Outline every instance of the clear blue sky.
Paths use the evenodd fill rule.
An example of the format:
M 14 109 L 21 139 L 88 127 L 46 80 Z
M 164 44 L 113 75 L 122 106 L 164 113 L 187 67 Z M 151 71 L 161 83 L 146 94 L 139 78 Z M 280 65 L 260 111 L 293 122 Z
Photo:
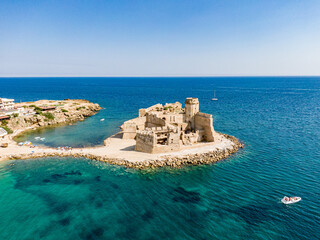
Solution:
M 133 0 L 129 1 L 119 0 L 63 0 L 59 1 L 51 0 L 0 0 L 0 76 L 204 76 L 237 75 L 320 75 L 320 1 L 306 0 L 264 0 L 223 0 L 219 1 L 209 0 Z

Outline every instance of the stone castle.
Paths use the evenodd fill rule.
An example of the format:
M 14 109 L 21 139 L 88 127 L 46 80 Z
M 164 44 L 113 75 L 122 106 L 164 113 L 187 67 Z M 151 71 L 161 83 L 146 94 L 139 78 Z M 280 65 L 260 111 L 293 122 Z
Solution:
M 123 133 L 122 138 L 125 139 L 136 139 L 136 143 L 135 150 L 148 153 L 163 153 L 177 151 L 200 142 L 214 142 L 218 136 L 213 127 L 213 120 L 212 115 L 203 113 L 199 111 L 199 103 L 198 98 L 187 98 L 185 102 L 185 108 L 182 108 L 182 104 L 178 102 L 164 105 L 158 104 L 152 106 L 146 109 L 139 109 L 139 117 L 124 122 L 120 127 Z

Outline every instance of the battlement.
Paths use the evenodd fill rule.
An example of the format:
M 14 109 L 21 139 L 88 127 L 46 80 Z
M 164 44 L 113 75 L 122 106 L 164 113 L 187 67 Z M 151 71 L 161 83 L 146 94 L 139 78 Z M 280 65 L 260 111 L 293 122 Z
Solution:
M 185 102 L 185 104 L 199 104 L 199 102 L 198 98 L 196 98 L 188 97 Z

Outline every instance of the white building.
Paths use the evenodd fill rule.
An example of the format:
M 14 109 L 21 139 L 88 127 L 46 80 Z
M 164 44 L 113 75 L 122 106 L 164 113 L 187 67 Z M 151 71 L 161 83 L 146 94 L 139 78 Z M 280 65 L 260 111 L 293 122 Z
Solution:
M 4 110 L 6 111 L 14 109 L 14 99 L 0 98 L 0 110 Z
M 6 130 L 0 127 L 0 138 L 6 136 L 8 134 Z

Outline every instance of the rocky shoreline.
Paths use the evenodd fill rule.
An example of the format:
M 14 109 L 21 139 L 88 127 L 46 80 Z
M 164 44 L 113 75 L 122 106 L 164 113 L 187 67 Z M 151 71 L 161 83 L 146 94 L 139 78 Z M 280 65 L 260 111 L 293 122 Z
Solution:
M 39 128 L 53 126 L 65 125 L 73 123 L 78 121 L 82 121 L 86 118 L 96 114 L 101 108 L 98 104 L 92 103 L 86 100 L 80 99 L 71 100 L 68 99 L 64 100 L 41 100 L 34 102 L 24 102 L 15 104 L 16 108 L 23 107 L 27 111 L 35 111 L 37 114 L 22 116 L 15 116 L 10 118 L 5 125 L 14 133 L 9 134 L 8 137 L 9 139 L 13 139 L 18 137 L 22 135 L 27 131 L 31 131 Z M 43 106 L 48 107 L 54 107 L 54 109 L 49 111 L 42 111 L 38 109 Z
M 200 165 L 211 164 L 219 161 L 226 158 L 231 155 L 237 152 L 239 148 L 243 148 L 243 144 L 236 138 L 229 135 L 224 134 L 222 135 L 233 143 L 231 148 L 221 149 L 204 153 L 190 154 L 182 156 L 163 156 L 162 158 L 154 160 L 130 161 L 118 158 L 110 158 L 106 156 L 100 156 L 88 153 L 75 152 L 69 151 L 71 152 L 48 152 L 32 154 L 14 154 L 8 157 L 9 160 L 20 159 L 44 158 L 49 157 L 62 157 L 85 158 L 105 162 L 109 164 L 122 166 L 135 169 L 142 169 L 163 167 L 167 167 L 178 168 L 183 166 L 194 165 Z

